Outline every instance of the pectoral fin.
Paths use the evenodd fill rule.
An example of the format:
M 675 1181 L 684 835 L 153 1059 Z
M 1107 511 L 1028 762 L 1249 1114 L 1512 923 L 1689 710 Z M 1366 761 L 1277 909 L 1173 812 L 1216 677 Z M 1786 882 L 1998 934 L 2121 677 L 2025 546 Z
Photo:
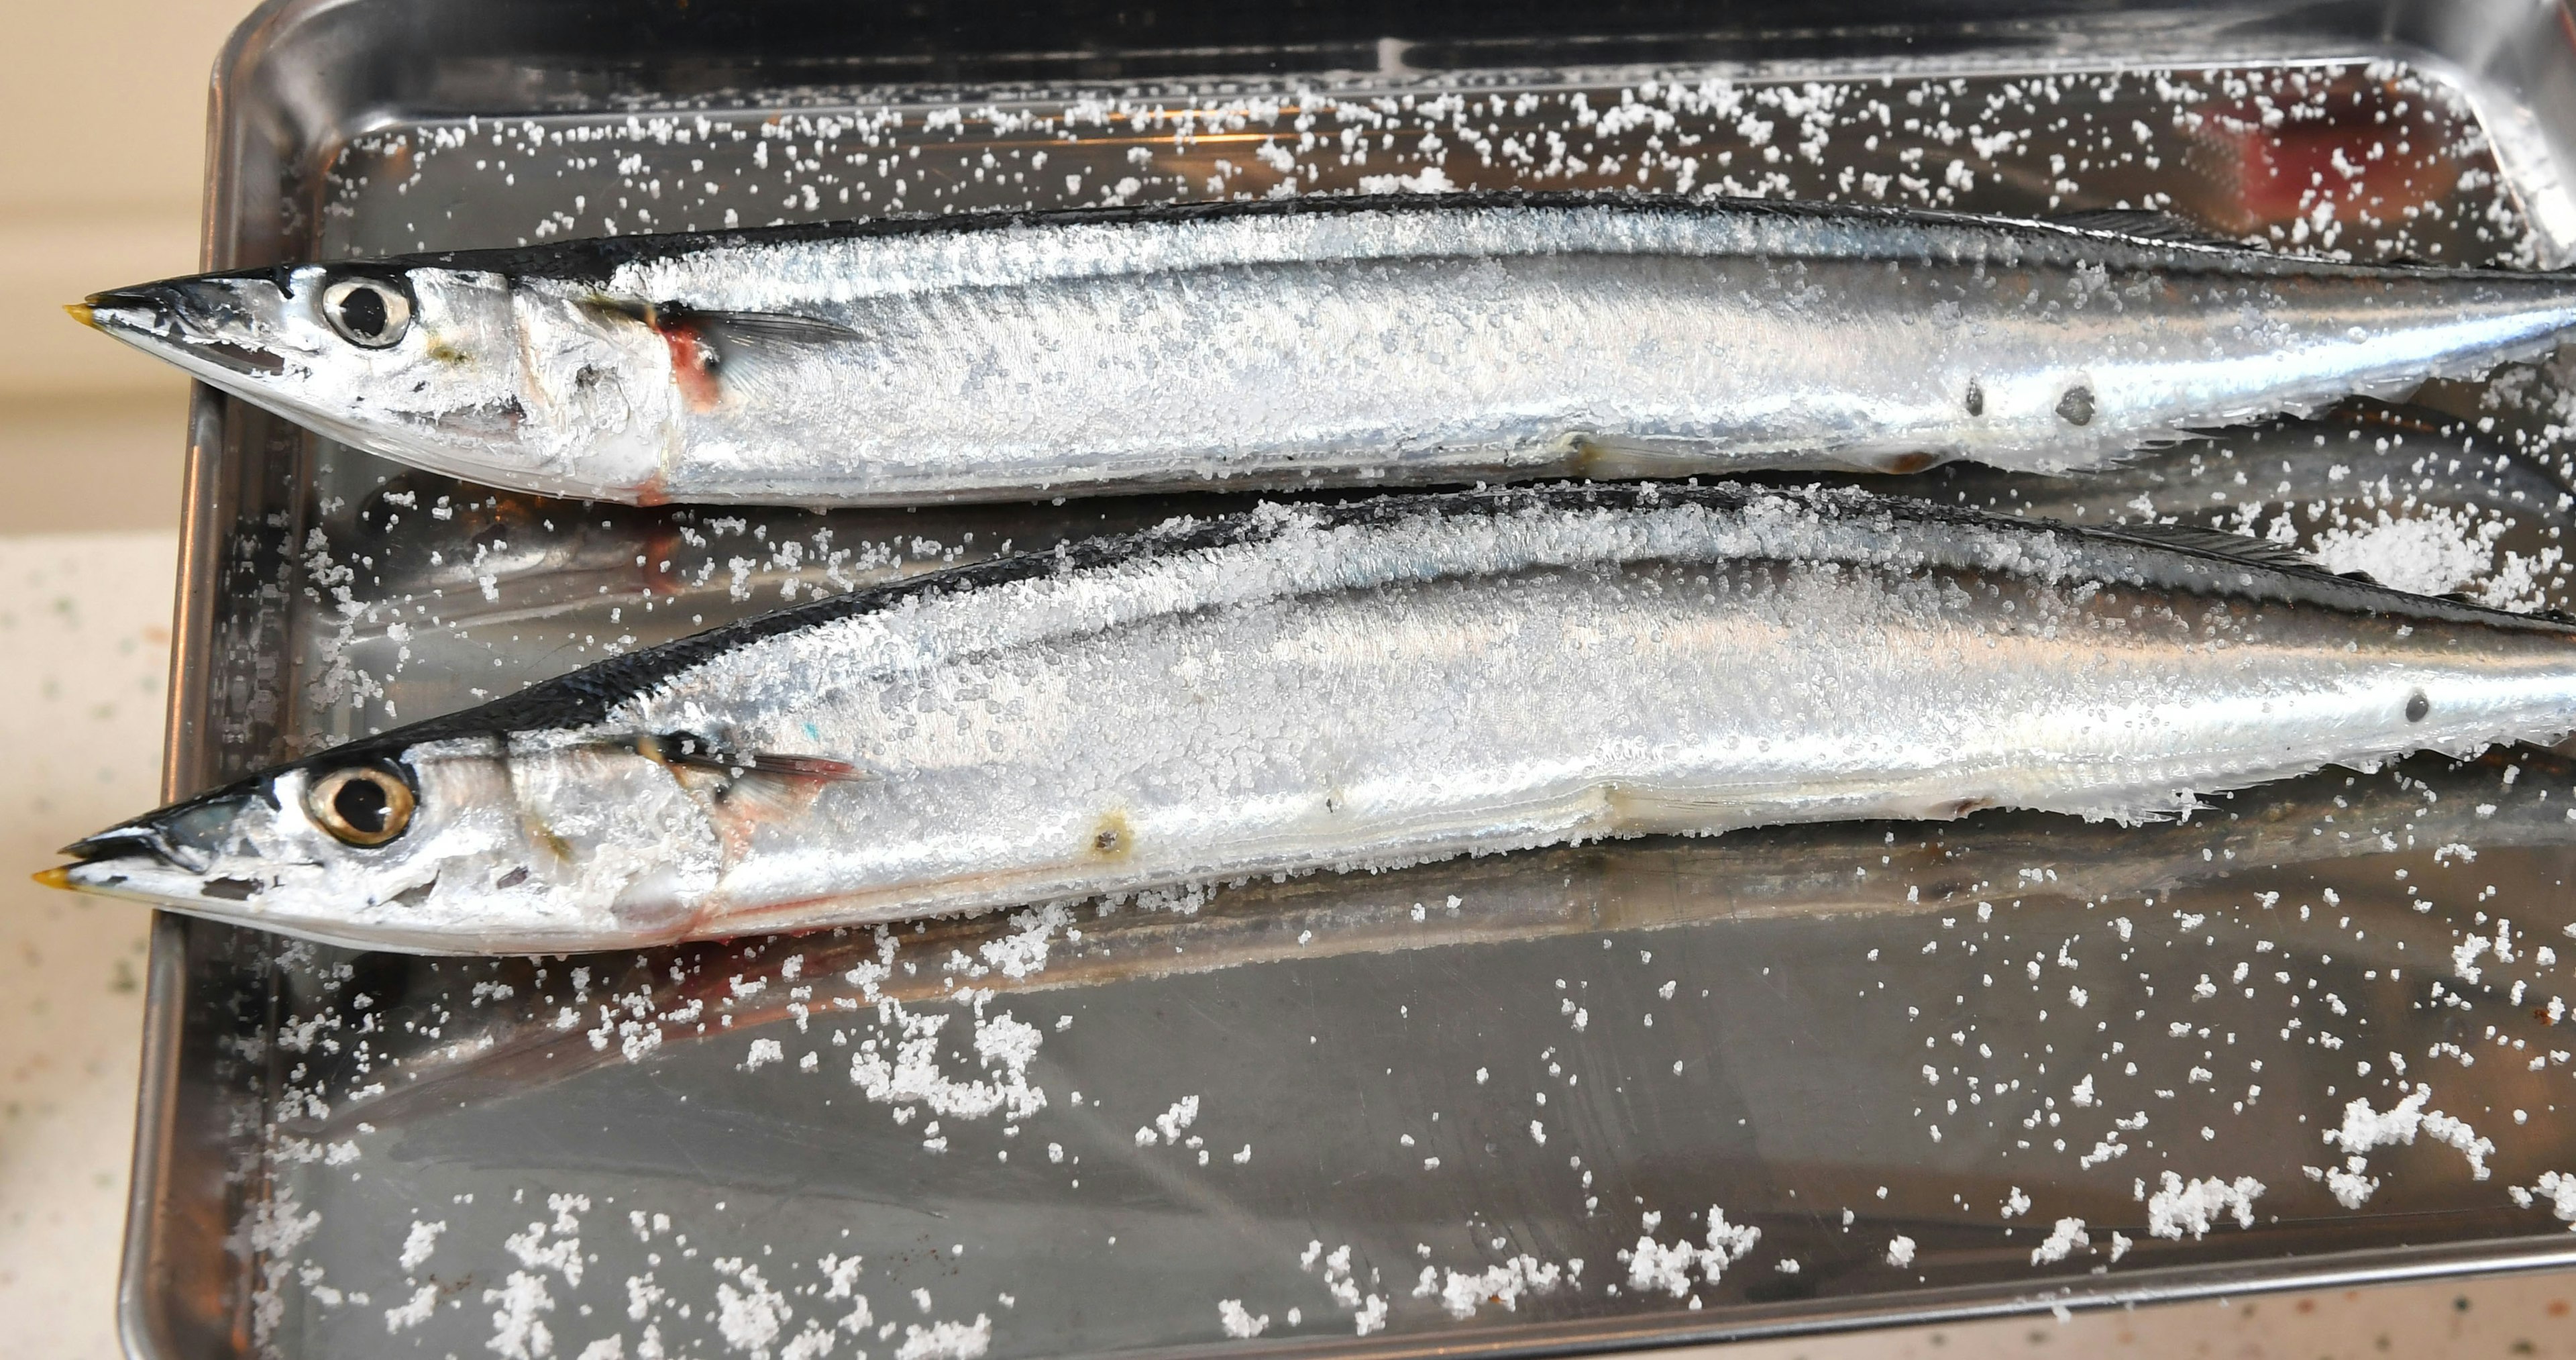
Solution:
M 831 322 L 795 314 L 696 310 L 674 304 L 655 304 L 603 297 L 593 305 L 640 321 L 657 333 L 668 349 L 675 384 L 692 410 L 712 411 L 722 402 L 727 367 L 790 362 L 819 346 L 845 343 L 858 337 L 855 331 Z

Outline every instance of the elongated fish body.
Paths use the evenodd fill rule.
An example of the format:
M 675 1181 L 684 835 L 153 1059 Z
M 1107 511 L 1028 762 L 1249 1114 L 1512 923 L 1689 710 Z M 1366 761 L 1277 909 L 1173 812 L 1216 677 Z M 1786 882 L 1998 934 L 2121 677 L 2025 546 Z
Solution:
M 2566 761 L 2528 749 L 2445 770 L 2426 760 L 2355 783 L 2330 772 L 2264 789 L 2227 812 L 2142 828 L 1989 816 L 1936 837 L 1901 835 L 1891 844 L 1878 823 L 1783 828 L 1702 840 L 1660 837 L 1437 862 L 1382 873 L 1249 879 L 1195 897 L 1193 910 L 1014 911 L 948 920 L 886 936 L 870 931 L 820 937 L 760 960 L 737 954 L 703 969 L 704 958 L 657 950 L 588 959 L 601 995 L 643 996 L 666 1044 L 719 1036 L 736 1045 L 757 1028 L 843 1005 L 953 1001 L 958 975 L 947 967 L 889 967 L 902 961 L 1013 960 L 973 977 L 976 989 L 1004 994 L 1091 988 L 1238 968 L 1612 931 L 1640 932 L 1765 918 L 1950 914 L 2011 882 L 2015 899 L 2128 900 L 2252 872 L 2460 845 L 2478 852 L 2576 844 Z M 439 1046 L 403 1060 L 407 1080 L 371 1100 L 333 1104 L 295 1122 L 304 1131 L 332 1130 L 496 1092 L 524 1093 L 645 1051 L 627 1044 L 563 1043 L 563 997 L 538 978 L 512 977 L 515 995 L 449 1018 Z M 2375 928 L 2441 952 L 2457 944 L 2444 918 L 2402 915 Z M 733 1025 L 701 1035 L 678 1015 L 729 1014 Z M 2018 877 L 2037 862 L 2051 866 L 2044 881 Z M 775 976 L 792 957 L 796 975 Z
M 2576 285 L 2555 275 L 2333 264 L 2029 222 L 1850 206 L 1535 197 L 1409 196 L 959 217 L 612 240 L 200 276 L 94 296 L 86 319 L 214 384 L 356 446 L 481 483 L 615 501 L 881 504 L 1092 490 L 1594 476 L 1663 476 L 1764 467 L 1906 470 L 1960 457 L 2020 470 L 2077 470 L 2189 430 L 2411 387 L 2546 350 L 2576 319 Z
M 2021 523 L 1863 494 L 1648 485 L 1378 498 L 1336 507 L 1279 507 L 984 563 L 793 608 L 593 666 L 475 710 L 358 741 L 105 831 L 74 847 L 66 883 L 328 940 L 428 951 L 540 952 L 810 928 L 1331 867 L 1377 867 L 1610 836 L 1849 818 L 1944 818 L 1994 804 L 2130 821 L 2177 812 L 2201 792 L 2424 748 L 2459 750 L 2576 727 L 2576 629 L 2119 531 Z

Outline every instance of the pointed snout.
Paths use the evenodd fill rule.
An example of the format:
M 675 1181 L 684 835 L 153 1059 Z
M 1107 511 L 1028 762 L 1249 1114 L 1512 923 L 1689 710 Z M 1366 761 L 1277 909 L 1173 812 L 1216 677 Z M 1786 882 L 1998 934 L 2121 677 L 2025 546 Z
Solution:
M 133 871 L 149 873 L 170 872 L 173 866 L 156 857 L 139 857 L 131 862 L 112 857 L 86 859 L 37 871 L 30 875 L 33 881 L 49 888 L 75 892 L 93 892 L 115 895 L 115 889 L 129 881 Z
M 204 366 L 249 375 L 274 375 L 285 365 L 244 296 L 239 281 L 219 278 L 172 280 L 104 291 L 65 308 L 74 318 L 96 330 L 185 367 Z
M 167 285 L 148 285 L 93 294 L 80 303 L 66 305 L 65 310 L 83 324 L 106 333 L 173 336 L 183 311 L 180 297 Z
M 111 891 L 137 878 L 187 874 L 190 870 L 168 837 L 148 819 L 139 819 L 75 841 L 56 852 L 73 862 L 39 872 L 35 880 L 48 886 L 77 891 Z
M 228 903 L 242 899 L 248 882 L 208 875 L 237 839 L 240 819 L 263 810 L 259 785 L 246 783 L 212 791 L 120 823 L 65 845 L 59 853 L 69 862 L 35 875 L 38 881 L 50 886 L 197 909 L 210 898 Z
M 184 882 L 186 874 L 166 855 L 133 840 L 109 843 L 105 837 L 93 837 L 62 850 L 73 861 L 33 873 L 34 881 L 52 888 L 117 896 L 156 896 L 151 891 L 125 891 L 132 885 Z
M 246 783 L 215 790 L 128 820 L 74 841 L 57 852 L 76 863 L 65 867 L 72 871 L 111 861 L 148 864 L 156 868 L 201 873 L 233 838 L 240 818 L 264 798 L 256 785 Z M 74 871 L 72 883 L 80 885 L 85 877 Z

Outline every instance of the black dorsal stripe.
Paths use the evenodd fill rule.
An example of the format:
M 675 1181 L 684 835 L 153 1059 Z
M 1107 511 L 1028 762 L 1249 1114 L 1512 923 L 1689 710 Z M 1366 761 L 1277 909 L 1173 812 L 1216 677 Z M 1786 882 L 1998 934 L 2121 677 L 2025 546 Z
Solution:
M 2191 240 L 2123 233 L 2103 221 L 2013 218 L 1896 206 L 1727 197 L 1691 198 L 1613 191 L 1541 191 L 1497 190 L 1444 193 L 1338 194 L 1277 199 L 900 215 L 718 230 L 587 238 L 544 245 L 454 250 L 343 262 L 350 268 L 389 271 L 428 267 L 604 285 L 622 264 L 719 248 L 872 239 L 1085 225 L 1164 224 L 1382 212 L 1447 212 L 1501 208 L 1555 210 L 1598 208 L 1702 216 L 1745 216 L 1943 230 L 1971 229 L 2027 245 L 2124 246 L 2171 257 L 2173 263 L 2202 262 L 2241 268 L 2369 277 L 2394 276 L 2460 279 L 2539 276 L 2444 266 L 2356 264 L 2277 255 L 2217 239 Z M 288 265 L 269 265 L 197 277 L 281 278 Z

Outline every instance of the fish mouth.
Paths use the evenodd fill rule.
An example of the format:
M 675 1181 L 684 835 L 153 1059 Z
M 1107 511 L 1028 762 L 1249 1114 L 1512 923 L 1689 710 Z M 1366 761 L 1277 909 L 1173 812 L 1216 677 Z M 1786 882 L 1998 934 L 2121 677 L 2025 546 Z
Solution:
M 271 885 L 258 879 L 209 875 L 214 857 L 204 849 L 164 829 L 142 824 L 127 824 L 78 840 L 60 851 L 73 862 L 37 872 L 33 878 L 46 886 L 136 900 L 159 906 L 211 915 L 225 915 L 227 906 L 238 912 Z
M 257 803 L 267 801 L 265 789 L 255 783 L 217 789 L 96 832 L 64 846 L 58 853 L 71 862 L 51 871 L 44 881 L 60 886 L 91 890 L 168 896 L 171 884 L 189 885 L 181 896 L 241 899 L 243 893 L 214 886 L 234 881 L 207 877 L 236 841 L 239 821 Z
M 190 358 L 247 376 L 278 376 L 286 370 L 286 357 L 272 350 L 231 337 L 251 331 L 252 321 L 237 297 L 199 282 L 181 281 L 105 291 L 66 307 L 67 312 L 89 327 L 149 351 Z
M 202 897 L 207 880 L 202 875 L 211 858 L 191 853 L 189 848 L 149 825 L 127 824 L 73 842 L 58 852 L 71 861 L 35 874 L 36 881 L 51 887 L 174 905 Z
M 65 870 L 110 861 L 149 861 L 154 867 L 192 873 L 203 872 L 214 860 L 209 848 L 192 842 L 194 838 L 171 835 L 176 820 L 160 812 L 89 835 L 60 848 L 57 853 L 73 861 Z M 184 813 L 184 807 L 167 810 Z
M 139 901 L 158 906 L 193 906 L 199 894 L 199 878 L 165 859 L 146 853 L 124 854 L 109 852 L 38 871 L 32 876 L 35 881 L 49 887 Z
M 180 329 L 181 301 L 178 291 L 170 285 L 156 284 L 94 293 L 80 303 L 67 306 L 66 311 L 84 324 L 107 333 L 168 336 Z

